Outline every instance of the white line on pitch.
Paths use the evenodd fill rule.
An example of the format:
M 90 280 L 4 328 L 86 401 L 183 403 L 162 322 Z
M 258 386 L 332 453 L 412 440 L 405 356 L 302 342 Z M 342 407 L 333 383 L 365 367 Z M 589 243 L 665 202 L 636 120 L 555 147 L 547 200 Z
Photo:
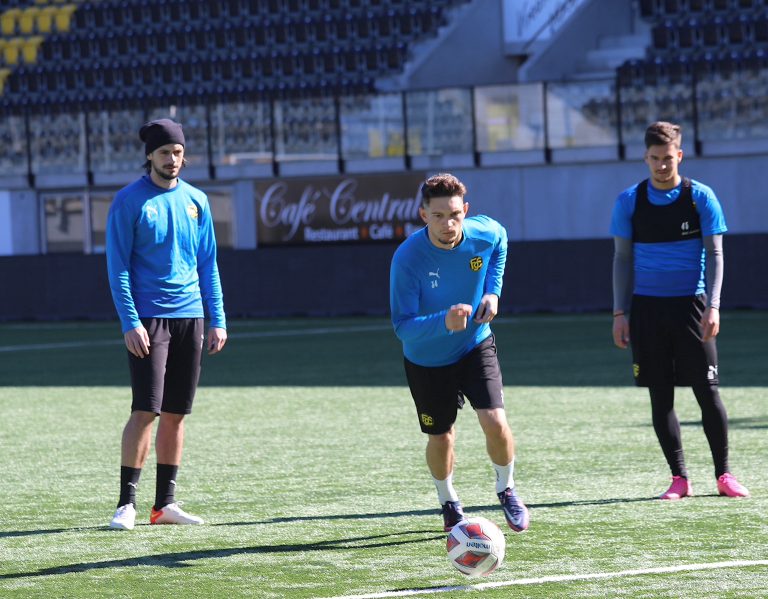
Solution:
M 412 589 L 355 595 L 346 595 L 327 599 L 387 599 L 391 597 L 401 597 L 434 594 L 455 591 L 476 591 L 495 588 L 553 583 L 615 578 L 646 575 L 732 568 L 739 568 L 759 566 L 768 566 L 768 560 L 736 560 L 730 561 L 683 565 L 600 573 L 546 576 L 535 578 L 527 578 L 509 581 L 489 582 L 470 585 L 450 586 L 422 589 Z

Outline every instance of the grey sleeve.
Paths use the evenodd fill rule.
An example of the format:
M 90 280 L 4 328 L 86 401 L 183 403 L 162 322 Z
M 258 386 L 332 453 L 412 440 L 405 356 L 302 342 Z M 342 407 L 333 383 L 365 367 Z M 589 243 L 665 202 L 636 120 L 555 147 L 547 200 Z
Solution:
M 632 240 L 619 237 L 614 237 L 613 278 L 613 311 L 618 312 L 622 311 L 628 313 L 630 309 L 634 281 L 633 260 L 633 245 Z
M 703 236 L 703 243 L 705 250 L 705 263 L 706 283 L 708 298 L 708 306 L 718 309 L 720 308 L 720 296 L 724 272 L 723 235 Z

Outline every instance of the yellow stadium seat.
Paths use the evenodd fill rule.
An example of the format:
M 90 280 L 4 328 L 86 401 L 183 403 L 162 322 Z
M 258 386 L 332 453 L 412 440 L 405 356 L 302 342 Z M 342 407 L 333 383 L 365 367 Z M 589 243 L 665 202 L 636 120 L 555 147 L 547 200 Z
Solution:
M 58 8 L 55 18 L 56 28 L 59 32 L 65 32 L 69 31 L 70 27 L 72 13 L 77 9 L 77 6 L 73 4 L 66 4 Z
M 4 87 L 5 82 L 7 78 L 10 74 L 12 70 L 5 68 L 0 68 L 0 95 L 2 95 Z
M 40 10 L 38 7 L 30 6 L 22 11 L 21 15 L 18 20 L 20 33 L 26 35 L 33 34 L 38 14 Z
M 27 64 L 34 64 L 37 60 L 39 47 L 44 39 L 42 36 L 34 36 L 27 38 L 23 38 L 22 43 L 22 50 L 24 62 Z
M 55 6 L 46 6 L 41 8 L 37 18 L 37 32 L 46 34 L 52 32 L 52 26 L 57 10 Z
M 23 38 L 11 38 L 6 40 L 3 49 L 3 55 L 6 66 L 14 66 L 19 63 L 20 49 Z
M 15 9 L 10 9 L 4 12 L 0 16 L 0 29 L 5 37 L 15 35 L 17 22 L 22 12 L 20 9 L 14 8 Z

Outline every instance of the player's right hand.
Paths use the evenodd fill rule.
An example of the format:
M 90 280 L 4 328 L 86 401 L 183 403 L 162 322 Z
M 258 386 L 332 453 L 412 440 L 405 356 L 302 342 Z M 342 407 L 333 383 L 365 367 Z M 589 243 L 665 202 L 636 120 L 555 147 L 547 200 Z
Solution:
M 125 344 L 129 352 L 138 358 L 142 358 L 148 356 L 149 354 L 150 343 L 148 334 L 146 330 L 142 325 L 131 330 L 127 331 L 124 335 Z
M 630 332 L 628 318 L 624 315 L 620 315 L 613 318 L 613 327 L 612 331 L 614 343 L 616 346 L 622 349 L 626 349 L 630 340 Z
M 445 322 L 446 328 L 450 331 L 461 331 L 466 329 L 468 317 L 471 317 L 473 310 L 472 306 L 465 304 L 457 304 L 450 307 L 445 317 Z

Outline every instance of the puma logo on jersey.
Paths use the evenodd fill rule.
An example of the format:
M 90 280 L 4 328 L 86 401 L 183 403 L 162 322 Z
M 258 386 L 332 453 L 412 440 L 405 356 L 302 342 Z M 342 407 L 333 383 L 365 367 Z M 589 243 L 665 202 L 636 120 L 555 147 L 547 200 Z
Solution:
M 428 274 L 429 278 L 430 276 L 430 280 L 431 288 L 435 288 L 438 287 L 438 279 L 440 278 L 439 271 L 439 266 L 435 272 L 429 271 Z

